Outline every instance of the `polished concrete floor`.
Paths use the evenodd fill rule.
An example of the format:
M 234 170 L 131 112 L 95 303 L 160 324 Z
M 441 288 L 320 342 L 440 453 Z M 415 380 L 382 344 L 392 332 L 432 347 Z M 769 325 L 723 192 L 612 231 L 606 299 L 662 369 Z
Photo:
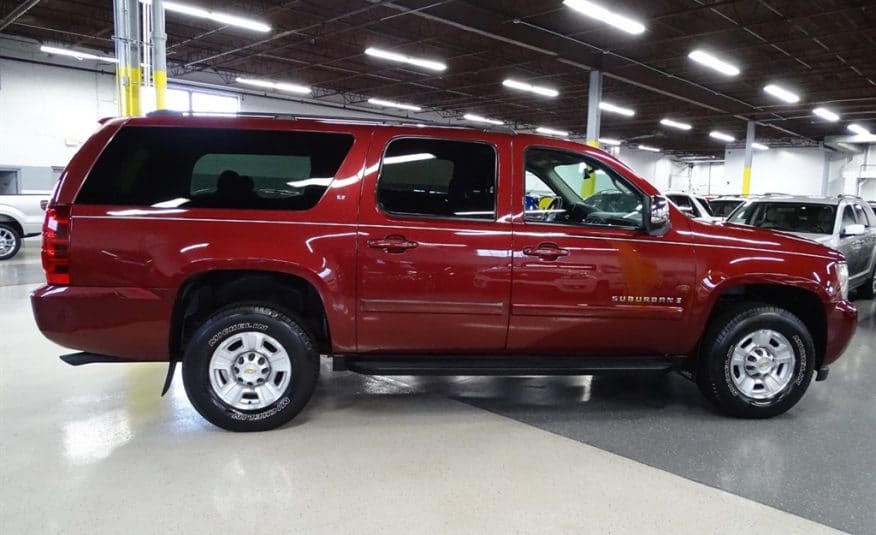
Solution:
M 356 533 L 826 533 L 836 529 L 857 533 L 876 533 L 876 410 L 876 311 L 872 302 L 858 301 L 862 321 L 851 350 L 833 367 L 829 381 L 815 384 L 801 403 L 786 415 L 765 422 L 731 420 L 715 414 L 690 383 L 679 376 L 538 378 L 387 378 L 332 372 L 325 365 L 315 399 L 292 425 L 274 432 L 243 435 L 224 432 L 205 424 L 189 405 L 178 380 L 166 398 L 157 397 L 165 369 L 155 364 L 66 366 L 56 358 L 63 350 L 38 335 L 26 297 L 40 279 L 38 243 L 29 240 L 21 256 L 0 265 L 0 513 L 0 533 L 205 533 L 218 531 Z

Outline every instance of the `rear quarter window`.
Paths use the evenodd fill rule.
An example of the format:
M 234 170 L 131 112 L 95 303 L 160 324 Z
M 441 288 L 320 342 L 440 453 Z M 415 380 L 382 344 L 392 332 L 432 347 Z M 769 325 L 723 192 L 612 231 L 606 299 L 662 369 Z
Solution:
M 101 156 L 86 180 L 76 200 L 77 204 L 98 204 L 132 206 L 227 208 L 234 209 L 306 210 L 317 204 L 336 174 L 355 140 L 350 134 L 198 128 L 128 127 L 119 132 Z

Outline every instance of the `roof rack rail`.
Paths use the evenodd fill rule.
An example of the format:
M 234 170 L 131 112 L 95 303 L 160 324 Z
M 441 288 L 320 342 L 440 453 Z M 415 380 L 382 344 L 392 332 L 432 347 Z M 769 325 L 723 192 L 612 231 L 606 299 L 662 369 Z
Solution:
M 837 198 L 847 198 L 862 199 L 859 195 L 847 193 L 841 193 L 837 195 Z
M 174 110 L 161 109 L 147 112 L 146 117 L 172 117 L 195 116 L 271 118 L 285 120 L 316 120 L 320 121 L 367 124 L 380 124 L 406 126 L 417 125 L 451 128 L 474 129 L 497 132 L 514 133 L 514 128 L 508 125 L 476 128 L 470 125 L 457 125 L 441 123 L 425 119 L 387 118 L 348 117 L 315 114 L 297 114 L 285 112 L 186 112 Z

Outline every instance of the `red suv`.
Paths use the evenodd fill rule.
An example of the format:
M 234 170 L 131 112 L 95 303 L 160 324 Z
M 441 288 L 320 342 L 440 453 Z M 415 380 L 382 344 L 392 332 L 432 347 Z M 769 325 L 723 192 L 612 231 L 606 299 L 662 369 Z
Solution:
M 167 115 L 107 121 L 70 162 L 52 198 L 45 223 L 43 261 L 48 283 L 31 296 L 41 332 L 55 342 L 82 352 L 62 357 L 71 364 L 114 361 L 170 361 L 165 390 L 179 361 L 186 391 L 195 408 L 212 423 L 231 430 L 264 430 L 285 424 L 305 406 L 318 380 L 320 354 L 332 357 L 335 368 L 375 374 L 562 374 L 678 370 L 695 379 L 706 397 L 731 416 L 768 417 L 787 411 L 845 350 L 856 326 L 856 311 L 847 300 L 848 269 L 840 252 L 780 233 L 737 226 L 711 226 L 685 217 L 643 179 L 605 152 L 568 141 L 522 134 L 414 125 L 261 117 L 188 117 Z

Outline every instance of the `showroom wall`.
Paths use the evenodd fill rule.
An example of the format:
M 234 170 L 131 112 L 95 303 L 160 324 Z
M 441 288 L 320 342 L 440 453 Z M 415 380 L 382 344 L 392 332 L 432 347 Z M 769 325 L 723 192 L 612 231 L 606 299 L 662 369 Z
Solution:
M 18 169 L 21 190 L 48 190 L 77 148 L 98 125 L 98 118 L 116 115 L 115 88 L 112 65 L 62 58 L 52 59 L 60 65 L 48 65 L 46 55 L 37 52 L 34 45 L 0 37 L 1 55 L 22 59 L 0 59 L 0 169 Z M 876 144 L 857 154 L 843 153 L 821 148 L 779 148 L 755 154 L 752 177 L 752 192 L 787 191 L 809 194 L 856 192 L 862 167 L 865 163 L 876 164 Z M 744 153 L 743 149 L 727 149 L 724 162 L 688 164 L 660 153 L 622 147 L 618 151 L 618 158 L 661 190 L 686 190 L 704 194 L 740 194 Z M 343 108 L 340 104 L 303 102 L 297 99 L 268 97 L 242 90 L 223 93 L 239 96 L 241 111 L 266 111 L 369 118 L 385 118 L 385 116 L 358 109 Z M 215 91 L 220 79 L 214 74 L 203 73 L 200 81 L 171 80 L 171 85 L 194 90 Z M 876 199 L 876 180 L 863 182 L 864 197 Z M 417 114 L 417 118 L 439 122 L 447 122 L 437 115 Z

